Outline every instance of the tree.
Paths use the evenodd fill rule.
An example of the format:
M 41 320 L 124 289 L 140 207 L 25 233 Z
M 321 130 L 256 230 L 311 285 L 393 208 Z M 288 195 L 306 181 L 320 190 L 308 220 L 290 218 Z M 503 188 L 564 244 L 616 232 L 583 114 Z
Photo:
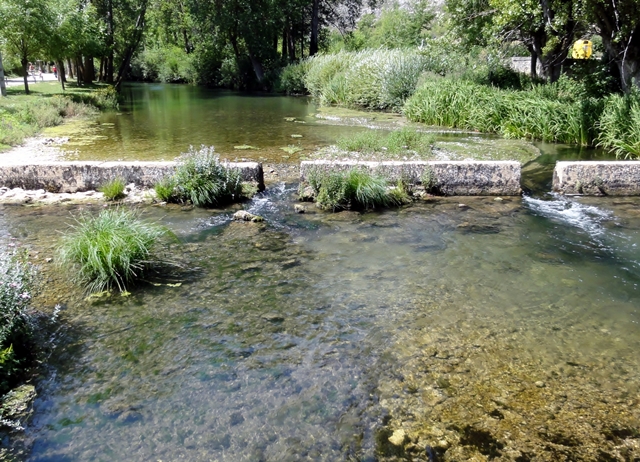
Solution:
M 619 71 L 622 87 L 627 93 L 633 86 L 640 87 L 640 1 L 636 0 L 586 0 L 586 9 L 589 19 L 595 24 L 602 39 L 606 53 L 615 63 Z
M 552 82 L 559 78 L 564 61 L 576 36 L 586 29 L 581 0 L 447 0 L 447 8 L 458 31 L 468 42 L 482 45 L 518 41 L 528 47 L 532 57 L 532 74 L 535 74 L 535 61 L 540 60 L 543 76 Z
M 0 96 L 5 97 L 6 97 L 6 90 L 4 72 L 2 57 L 2 53 L 0 50 Z
M 34 58 L 45 49 L 51 36 L 52 15 L 48 3 L 44 0 L 1 0 L 0 5 L 0 34 L 6 41 L 9 50 L 19 57 L 24 78 L 25 92 L 29 95 L 28 76 L 28 68 L 29 60 Z

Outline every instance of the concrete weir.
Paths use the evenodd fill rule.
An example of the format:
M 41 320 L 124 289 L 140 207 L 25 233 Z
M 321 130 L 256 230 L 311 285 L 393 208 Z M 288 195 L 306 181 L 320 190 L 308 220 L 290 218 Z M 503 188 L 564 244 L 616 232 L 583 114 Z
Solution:
M 320 160 L 316 161 L 302 161 L 300 171 L 301 181 L 305 181 L 313 171 L 342 171 L 354 168 L 365 168 L 392 181 L 402 178 L 419 183 L 426 172 L 430 175 L 438 192 L 444 195 L 452 196 L 503 195 L 521 195 L 521 164 L 516 161 L 411 161 L 407 162 L 395 161 L 373 162 L 343 161 L 331 161 Z
M 33 190 L 43 189 L 49 192 L 59 193 L 63 192 L 70 193 L 81 191 L 95 190 L 109 181 L 121 177 L 125 183 L 134 183 L 137 187 L 150 188 L 162 177 L 173 174 L 176 162 L 51 162 L 49 163 L 33 163 L 21 165 L 17 164 L 0 166 L 0 186 Z M 264 178 L 262 164 L 254 162 L 227 163 L 231 167 L 236 167 L 241 170 L 243 181 L 252 182 L 256 184 L 260 190 L 264 190 Z
M 576 162 L 562 161 L 557 163 L 554 170 L 552 187 L 553 191 L 569 195 L 613 195 L 617 196 L 634 195 L 640 195 L 640 161 L 584 161 Z

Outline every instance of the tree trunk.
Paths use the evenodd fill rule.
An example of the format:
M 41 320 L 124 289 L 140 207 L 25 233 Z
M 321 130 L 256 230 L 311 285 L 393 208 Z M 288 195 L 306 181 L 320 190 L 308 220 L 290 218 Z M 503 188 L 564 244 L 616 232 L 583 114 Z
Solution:
M 287 44 L 289 52 L 289 56 L 290 62 L 292 62 L 296 61 L 296 55 L 294 38 L 293 29 L 292 27 L 289 27 L 287 35 Z
M 65 71 L 64 60 L 60 59 L 62 60 L 56 61 L 57 70 L 58 74 L 58 79 L 61 84 L 63 92 L 65 91 L 66 74 Z
M 2 54 L 0 51 L 0 96 L 5 97 L 7 96 L 6 89 L 4 72 L 2 58 Z
M 83 77 L 84 83 L 89 84 L 93 83 L 95 76 L 95 70 L 94 66 L 93 57 L 85 56 L 84 59 L 84 70 Z
M 311 25 L 310 48 L 309 55 L 311 56 L 315 55 L 318 51 L 318 40 L 319 18 L 319 0 L 313 0 L 312 11 Z
M 29 90 L 28 79 L 29 75 L 28 74 L 28 60 L 25 58 L 21 60 L 22 67 L 24 79 L 25 94 L 26 92 L 27 96 L 30 92 Z
M 84 68 L 82 62 L 82 58 L 81 56 L 77 56 L 75 60 L 76 66 L 76 74 L 77 82 L 78 86 L 81 86 L 84 79 Z
M 115 81 L 115 90 L 120 91 L 126 71 L 137 48 L 143 36 L 146 11 L 148 3 L 145 1 L 141 6 L 141 10 L 136 21 L 133 38 L 126 49 L 125 52 L 124 58 L 119 68 L 117 77 Z
M 115 35 L 113 15 L 113 4 L 111 0 L 108 0 L 107 9 L 107 32 L 106 43 L 108 51 L 107 59 L 106 72 L 106 79 L 105 79 L 107 83 L 114 83 L 114 51 L 115 41 L 114 37 Z
M 105 63 L 105 58 L 103 57 L 101 57 L 100 62 L 100 66 L 98 76 L 98 81 L 101 82 L 104 80 L 104 73 L 103 75 Z
M 71 59 L 69 58 L 67 58 L 67 67 L 69 75 L 69 76 L 72 80 L 74 77 L 74 71 Z
M 288 37 L 287 28 L 286 26 L 283 30 L 282 41 L 282 58 L 285 64 L 288 62 Z

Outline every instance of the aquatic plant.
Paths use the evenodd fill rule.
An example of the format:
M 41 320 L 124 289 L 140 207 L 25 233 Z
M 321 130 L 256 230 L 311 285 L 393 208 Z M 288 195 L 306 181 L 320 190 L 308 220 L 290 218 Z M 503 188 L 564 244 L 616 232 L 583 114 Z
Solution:
M 98 190 L 103 193 L 105 200 L 110 201 L 115 201 L 125 197 L 124 191 L 125 189 L 125 181 L 121 178 L 115 178 L 102 185 Z
M 212 146 L 208 147 L 203 145 L 198 151 L 192 147 L 178 159 L 178 164 L 173 178 L 176 184 L 176 199 L 180 201 L 190 201 L 193 205 L 201 207 L 223 205 L 239 199 L 242 195 L 241 174 L 240 170 L 220 161 L 219 157 Z
M 35 288 L 35 270 L 27 260 L 26 252 L 13 248 L 1 247 L 0 252 L 0 394 L 6 392 L 14 382 L 20 372 L 20 364 L 29 353 L 26 345 L 32 332 L 32 324 L 28 311 Z
M 429 193 L 433 193 L 437 187 L 438 180 L 432 167 L 427 165 L 422 171 L 420 179 L 421 183 L 424 188 L 425 192 Z
M 308 183 L 314 190 L 316 194 L 316 203 L 321 208 L 334 211 L 344 209 L 350 209 L 361 208 L 366 210 L 400 204 L 404 202 L 404 197 L 397 193 L 390 193 L 386 179 L 359 168 L 353 168 L 343 172 L 325 172 L 319 171 L 311 172 L 308 178 Z
M 134 211 L 117 208 L 102 210 L 98 216 L 84 215 L 77 218 L 75 224 L 70 225 L 70 230 L 62 239 L 58 251 L 60 265 L 71 274 L 73 281 L 85 287 L 90 294 L 116 288 L 122 292 L 130 285 L 143 276 L 144 272 L 152 266 L 165 263 L 157 254 L 158 246 L 163 240 L 171 237 L 170 232 L 159 225 L 142 221 Z

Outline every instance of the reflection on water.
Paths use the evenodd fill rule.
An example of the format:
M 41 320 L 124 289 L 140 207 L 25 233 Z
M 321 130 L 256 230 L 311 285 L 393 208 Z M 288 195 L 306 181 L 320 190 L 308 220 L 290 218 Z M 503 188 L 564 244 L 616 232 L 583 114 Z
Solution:
M 587 388 L 578 376 L 563 375 L 564 384 L 581 396 L 624 389 L 629 397 L 638 394 L 639 305 L 637 266 L 640 259 L 638 201 L 601 199 L 585 203 L 551 196 L 550 200 L 465 198 L 466 208 L 447 198 L 383 213 L 293 214 L 294 186 L 280 185 L 246 207 L 267 217 L 267 225 L 228 222 L 230 212 L 145 208 L 144 215 L 169 225 L 185 243 L 175 254 L 190 270 L 171 275 L 180 286 L 159 285 L 137 289 L 131 297 L 88 303 L 59 279 L 55 270 L 45 267 L 47 306 L 62 303 L 62 336 L 50 370 L 39 383 L 40 395 L 26 433 L 32 449 L 28 460 L 248 460 L 374 460 L 377 433 L 389 411 L 395 417 L 408 409 L 419 417 L 434 408 L 451 423 L 475 406 L 461 400 L 472 395 L 466 381 L 481 377 L 484 384 L 501 384 L 505 367 L 522 367 L 537 380 L 569 363 L 589 367 L 600 386 Z M 53 210 L 3 207 L 0 211 L 2 224 L 44 258 L 52 251 L 45 246 L 69 218 Z M 492 355 L 477 359 L 467 349 Z M 468 362 L 450 363 L 458 354 Z

